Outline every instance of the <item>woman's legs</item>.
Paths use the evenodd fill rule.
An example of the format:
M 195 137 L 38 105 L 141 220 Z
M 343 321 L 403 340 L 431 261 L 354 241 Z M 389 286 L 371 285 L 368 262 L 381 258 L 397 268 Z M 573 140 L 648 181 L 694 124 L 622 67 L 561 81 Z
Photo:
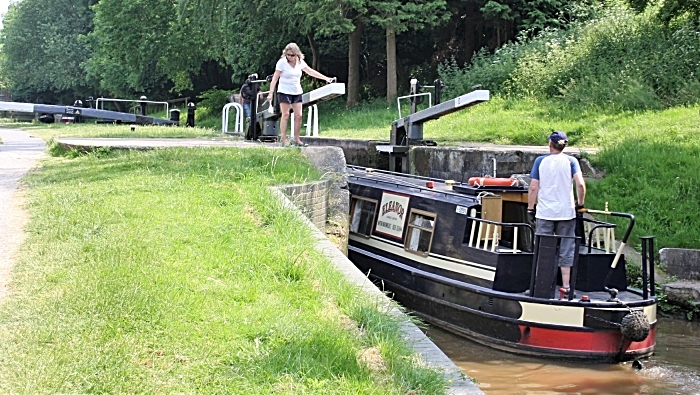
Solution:
M 294 116 L 294 123 L 293 138 L 297 143 L 301 143 L 300 136 L 300 130 L 302 122 L 302 105 L 301 101 L 296 103 L 292 103 L 292 105 Z M 289 113 L 288 114 L 289 117 Z
M 283 144 L 287 144 L 287 136 L 286 131 L 287 125 L 290 115 L 290 103 L 280 102 L 279 105 L 280 105 L 281 117 L 279 127 L 280 125 L 280 134 L 281 138 L 280 140 Z

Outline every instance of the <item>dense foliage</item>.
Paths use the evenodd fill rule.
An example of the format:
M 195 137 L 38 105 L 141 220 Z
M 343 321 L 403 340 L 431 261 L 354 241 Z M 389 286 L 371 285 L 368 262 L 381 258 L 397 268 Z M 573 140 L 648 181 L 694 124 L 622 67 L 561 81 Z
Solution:
M 395 96 L 398 91 L 405 92 L 412 77 L 427 81 L 435 80 L 437 64 L 453 57 L 460 66 L 469 62 L 474 52 L 482 48 L 492 51 L 522 34 L 530 36 L 544 29 L 563 27 L 593 1 L 555 0 L 528 1 L 524 0 L 260 0 L 253 1 L 183 0 L 86 0 L 74 1 L 23 0 L 10 5 L 1 35 L 0 77 L 18 100 L 64 103 L 88 96 L 133 97 L 145 94 L 151 99 L 161 100 L 179 95 L 195 97 L 215 86 L 229 91 L 237 88 L 249 73 L 257 73 L 261 76 L 271 74 L 283 47 L 289 42 L 299 42 L 311 66 L 348 84 L 348 105 L 354 105 L 362 98 Z
M 93 81 L 87 80 L 83 61 L 91 56 L 91 49 L 83 39 L 85 34 L 92 30 L 93 14 L 90 7 L 96 0 L 27 0 L 11 5 L 4 19 L 0 37 L 3 52 L 1 73 L 15 97 L 45 103 L 64 102 L 72 103 L 77 97 L 83 97 L 92 94 Z
M 505 96 L 522 97 L 557 98 L 576 108 L 595 108 L 607 111 L 650 109 L 695 102 L 700 96 L 700 33 L 697 20 L 690 18 L 679 19 L 670 25 L 658 23 L 654 12 L 638 14 L 625 7 L 615 7 L 602 10 L 597 18 L 576 24 L 568 30 L 544 30 L 531 40 L 523 40 L 503 46 L 494 55 L 482 50 L 469 67 L 462 69 L 453 62 L 444 64 L 440 71 L 453 96 L 476 84 L 481 84 L 487 89 Z

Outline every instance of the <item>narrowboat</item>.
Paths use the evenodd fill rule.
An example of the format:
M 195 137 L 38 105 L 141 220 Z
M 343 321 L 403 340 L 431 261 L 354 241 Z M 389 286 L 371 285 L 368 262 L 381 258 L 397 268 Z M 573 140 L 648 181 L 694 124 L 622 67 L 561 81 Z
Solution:
M 571 274 L 571 292 L 564 292 L 556 262 L 560 237 L 539 235 L 528 219 L 527 206 L 529 176 L 517 175 L 510 178 L 463 183 L 348 165 L 348 185 L 351 195 L 348 258 L 379 287 L 406 309 L 428 323 L 490 347 L 522 355 L 594 362 L 616 362 L 634 360 L 652 355 L 655 345 L 657 299 L 654 292 L 653 258 L 653 237 L 642 238 L 643 282 L 641 289 L 632 288 L 627 282 L 623 247 L 634 225 L 634 215 L 614 211 L 582 209 L 577 219 L 576 255 Z M 615 242 L 616 222 L 625 228 L 621 246 Z

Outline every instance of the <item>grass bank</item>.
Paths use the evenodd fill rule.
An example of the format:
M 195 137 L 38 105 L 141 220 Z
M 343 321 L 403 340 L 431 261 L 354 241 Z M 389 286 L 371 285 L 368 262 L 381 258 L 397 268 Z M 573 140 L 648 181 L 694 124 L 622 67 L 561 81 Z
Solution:
M 421 366 L 399 336 L 398 323 L 343 280 L 313 248 L 307 228 L 269 194 L 267 186 L 319 178 L 319 174 L 307 165 L 297 150 L 173 149 L 142 152 L 111 152 L 104 149 L 88 155 L 49 158 L 41 168 L 26 178 L 29 215 L 28 238 L 22 247 L 12 276 L 11 293 L 0 307 L 0 393 L 113 393 L 368 394 L 443 393 L 445 382 L 438 374 Z
M 554 100 L 508 99 L 493 97 L 490 101 L 425 123 L 424 137 L 444 145 L 457 145 L 470 142 L 529 145 L 545 145 L 547 134 L 556 129 L 567 131 L 571 148 L 584 147 L 600 148 L 600 153 L 589 158 L 596 167 L 604 172 L 605 178 L 588 182 L 587 207 L 603 209 L 607 201 L 611 210 L 634 213 L 638 220 L 631 241 L 633 246 L 641 235 L 656 235 L 658 247 L 700 248 L 700 217 L 696 216 L 696 202 L 700 201 L 700 133 L 700 105 L 681 106 L 663 110 L 629 111 L 579 110 Z M 396 103 L 390 105 L 383 101 L 374 101 L 349 110 L 345 109 L 342 100 L 332 100 L 319 105 L 321 135 L 329 137 L 388 140 L 392 121 L 399 117 Z M 220 137 L 220 130 L 205 128 L 139 127 L 133 133 L 127 125 L 57 125 L 32 127 L 32 132 L 46 140 L 56 136 L 95 137 Z M 402 108 L 402 114 L 407 114 L 408 108 Z
M 637 216 L 638 221 L 631 242 L 636 243 L 639 236 L 656 235 L 658 247 L 700 248 L 700 217 L 695 215 L 700 197 L 700 105 L 676 107 L 664 110 L 632 111 L 611 113 L 591 110 L 581 111 L 567 107 L 555 101 L 539 101 L 532 99 L 507 100 L 496 97 L 490 101 L 425 123 L 424 138 L 446 145 L 457 145 L 468 142 L 546 146 L 546 138 L 552 130 L 565 130 L 570 139 L 570 150 L 580 147 L 600 148 L 599 154 L 589 157 L 594 166 L 604 172 L 605 178 L 588 181 L 587 207 L 603 209 L 607 201 L 611 210 L 630 212 Z M 322 109 L 322 136 L 388 140 L 392 115 L 398 117 L 398 110 L 383 103 L 374 103 L 349 111 L 330 105 Z
M 631 241 L 634 246 L 639 236 L 655 235 L 659 247 L 700 248 L 700 218 L 694 215 L 696 202 L 700 200 L 700 172 L 697 165 L 700 161 L 700 105 L 681 106 L 663 110 L 629 111 L 579 110 L 555 100 L 511 99 L 493 97 L 490 101 L 425 123 L 424 137 L 444 145 L 457 145 L 469 142 L 528 145 L 545 145 L 547 134 L 556 129 L 567 131 L 571 148 L 584 147 L 600 148 L 600 153 L 588 159 L 606 175 L 602 179 L 588 181 L 587 207 L 603 209 L 607 201 L 611 210 L 630 212 L 639 218 Z M 332 100 L 319 105 L 321 135 L 329 137 L 388 140 L 392 121 L 398 117 L 398 106 L 379 100 L 348 110 L 341 100 Z M 220 130 L 207 128 L 137 127 L 133 133 L 127 125 L 83 125 L 30 126 L 32 133 L 47 140 L 56 136 L 91 137 L 220 137 Z M 402 114 L 407 114 L 409 108 L 402 108 Z

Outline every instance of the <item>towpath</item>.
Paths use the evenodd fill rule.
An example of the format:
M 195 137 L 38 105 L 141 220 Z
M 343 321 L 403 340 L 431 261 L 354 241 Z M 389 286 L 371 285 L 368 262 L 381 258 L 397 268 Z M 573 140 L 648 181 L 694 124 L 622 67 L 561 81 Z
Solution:
M 24 199 L 20 185 L 20 181 L 38 162 L 45 154 L 45 144 L 43 140 L 31 136 L 24 131 L 13 129 L 0 129 L 0 188 L 0 301 L 4 298 L 7 292 L 7 284 L 13 263 L 13 258 L 25 237 L 23 229 L 27 221 L 27 215 L 23 207 Z

